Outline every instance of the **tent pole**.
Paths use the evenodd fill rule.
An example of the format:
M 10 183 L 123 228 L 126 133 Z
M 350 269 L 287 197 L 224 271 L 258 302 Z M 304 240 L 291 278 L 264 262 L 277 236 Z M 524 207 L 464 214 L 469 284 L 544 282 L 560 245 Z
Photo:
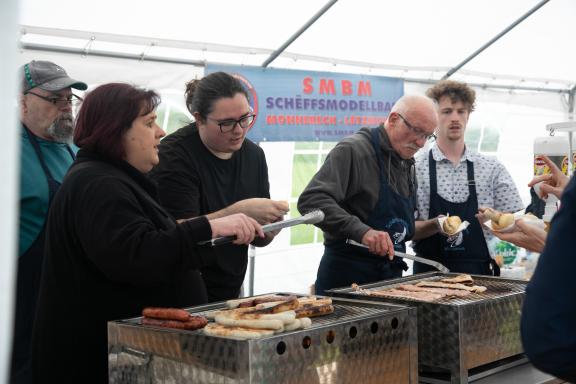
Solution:
M 486 49 L 491 45 L 498 40 L 507 33 L 548 2 L 551 0 L 543 0 L 535 6 L 522 16 L 489 41 L 473 53 L 463 61 L 459 64 L 448 71 L 442 78 L 443 81 L 448 78 Z
M 478 88 L 487 89 L 499 89 L 513 91 L 524 91 L 545 92 L 549 93 L 570 94 L 570 89 L 556 88 L 546 88 L 540 87 L 520 86 L 506 85 L 494 84 L 482 83 L 466 82 L 469 86 Z M 428 84 L 432 85 L 437 83 L 439 80 L 429 79 L 422 79 L 414 78 L 398 77 L 408 83 L 424 84 Z
M 576 86 L 575 86 L 569 91 L 568 100 L 568 106 L 569 118 L 572 120 L 574 116 L 574 112 L 576 99 Z
M 30 43 L 22 43 L 19 47 L 23 49 L 70 54 L 77 54 L 85 56 L 91 56 L 124 59 L 133 59 L 131 60 L 158 62 L 173 64 L 183 64 L 201 67 L 206 67 L 206 62 L 202 60 L 195 60 L 172 58 L 153 56 L 149 56 L 147 55 L 143 58 L 141 54 L 133 54 L 118 52 L 111 52 L 95 50 L 89 49 L 91 50 L 86 51 L 80 48 L 62 47 Z
M 82 55 L 123 59 L 142 60 L 173 64 L 191 65 L 201 67 L 205 67 L 207 62 L 200 60 L 181 59 L 146 55 L 144 60 L 140 54 L 131 54 L 116 52 L 101 51 L 92 49 L 86 52 L 80 48 L 62 47 L 31 43 L 21 43 L 21 48 L 26 50 L 52 52 L 77 55 Z M 569 89 L 520 86 L 504 85 L 481 83 L 467 83 L 471 86 L 482 88 L 487 88 L 509 90 L 544 92 L 551 93 L 570 94 L 571 90 Z M 430 79 L 420 79 L 416 78 L 398 77 L 406 82 L 425 84 L 435 84 L 438 80 Z M 216 63 L 220 65 L 225 63 Z M 576 92 L 573 88 L 572 92 Z
M 295 33 L 284 43 L 276 50 L 263 62 L 261 66 L 265 68 L 273 61 L 291 44 L 304 32 L 325 13 L 328 9 L 334 5 L 338 0 L 331 0 L 326 4 L 309 20 Z

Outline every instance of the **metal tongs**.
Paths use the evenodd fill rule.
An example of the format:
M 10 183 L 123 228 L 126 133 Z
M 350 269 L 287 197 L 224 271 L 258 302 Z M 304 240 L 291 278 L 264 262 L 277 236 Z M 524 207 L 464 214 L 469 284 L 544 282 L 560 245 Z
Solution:
M 400 257 L 406 258 L 411 260 L 432 266 L 444 273 L 450 273 L 449 269 L 442 264 L 438 262 L 424 258 L 409 254 L 401 252 L 394 250 L 394 254 Z M 364 248 L 368 248 L 368 246 L 355 241 L 351 239 L 347 239 L 346 242 L 348 244 Z
M 265 233 L 289 227 L 302 224 L 316 224 L 323 221 L 325 216 L 321 210 L 317 209 L 302 216 L 277 222 L 261 226 L 264 233 Z M 234 236 L 225 236 L 209 240 L 203 241 L 198 243 L 198 245 L 205 245 L 214 246 L 232 243 L 236 237 Z

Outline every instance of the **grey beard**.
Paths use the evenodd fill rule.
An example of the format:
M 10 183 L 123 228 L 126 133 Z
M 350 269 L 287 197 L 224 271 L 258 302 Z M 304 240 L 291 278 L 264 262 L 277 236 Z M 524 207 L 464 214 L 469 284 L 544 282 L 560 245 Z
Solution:
M 47 129 L 47 133 L 54 141 L 64 143 L 71 143 L 74 129 L 73 117 L 72 114 L 64 114 L 56 119 Z

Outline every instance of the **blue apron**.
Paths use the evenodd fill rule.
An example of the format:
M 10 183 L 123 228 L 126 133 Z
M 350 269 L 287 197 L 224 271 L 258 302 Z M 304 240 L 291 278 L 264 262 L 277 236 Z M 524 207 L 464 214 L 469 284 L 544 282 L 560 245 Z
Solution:
M 415 249 L 418 255 L 442 263 L 452 272 L 457 272 L 484 275 L 492 275 L 499 276 L 499 268 L 490 256 L 479 220 L 475 216 L 478 211 L 478 203 L 474 175 L 474 164 L 467 159 L 467 171 L 469 194 L 467 201 L 460 203 L 452 203 L 439 196 L 437 192 L 437 182 L 436 163 L 430 150 L 429 155 L 430 199 L 430 218 L 443 214 L 455 215 L 470 223 L 467 229 L 455 236 L 447 237 L 437 234 L 425 239 L 416 242 Z M 414 262 L 414 274 L 436 270 L 434 268 L 421 263 Z
M 402 271 L 409 269 L 403 259 L 395 256 L 391 262 L 387 256 L 380 256 L 369 253 L 367 249 L 347 244 L 344 239 L 325 243 L 325 250 L 319 266 L 315 288 L 316 294 L 324 294 L 327 289 L 349 286 L 353 283 L 362 284 L 394 278 L 402 277 Z M 366 224 L 374 229 L 388 232 L 393 243 L 396 251 L 406 252 L 405 242 L 413 237 L 414 231 L 415 190 L 413 180 L 410 180 L 410 196 L 406 198 L 393 191 L 388 184 L 383 157 L 379 143 L 379 128 L 373 128 L 371 132 L 372 144 L 378 161 L 380 186 L 378 200 L 375 207 Z
M 17 281 L 13 348 L 12 352 L 11 383 L 31 383 L 32 379 L 30 363 L 32 331 L 40 287 L 45 237 L 45 223 L 42 229 L 28 250 L 18 258 Z M 30 132 L 28 128 L 24 127 L 28 138 L 37 156 L 48 183 L 49 195 L 48 205 L 49 207 L 60 185 L 53 177 L 45 161 L 36 137 Z M 72 158 L 76 157 L 70 147 L 66 146 Z

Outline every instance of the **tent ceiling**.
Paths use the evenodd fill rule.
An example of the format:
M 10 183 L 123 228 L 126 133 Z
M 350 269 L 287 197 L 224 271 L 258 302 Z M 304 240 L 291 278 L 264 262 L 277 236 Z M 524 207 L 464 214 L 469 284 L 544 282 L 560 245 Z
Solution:
M 325 4 L 328 0 L 293 0 L 284 2 L 263 0 L 228 1 L 222 0 L 200 1 L 123 1 L 101 0 L 96 4 L 67 0 L 21 0 L 21 23 L 25 32 L 21 40 L 23 44 L 69 47 L 91 51 L 115 51 L 148 57 L 170 57 L 192 61 L 259 65 Z M 367 0 L 340 0 L 269 66 L 378 74 L 411 78 L 435 80 L 441 78 L 445 73 L 537 4 L 540 0 L 500 1 L 420 0 L 385 1 Z M 572 23 L 576 15 L 576 0 L 552 0 L 469 63 L 453 77 L 475 83 L 562 89 L 572 89 L 576 83 L 576 53 Z

